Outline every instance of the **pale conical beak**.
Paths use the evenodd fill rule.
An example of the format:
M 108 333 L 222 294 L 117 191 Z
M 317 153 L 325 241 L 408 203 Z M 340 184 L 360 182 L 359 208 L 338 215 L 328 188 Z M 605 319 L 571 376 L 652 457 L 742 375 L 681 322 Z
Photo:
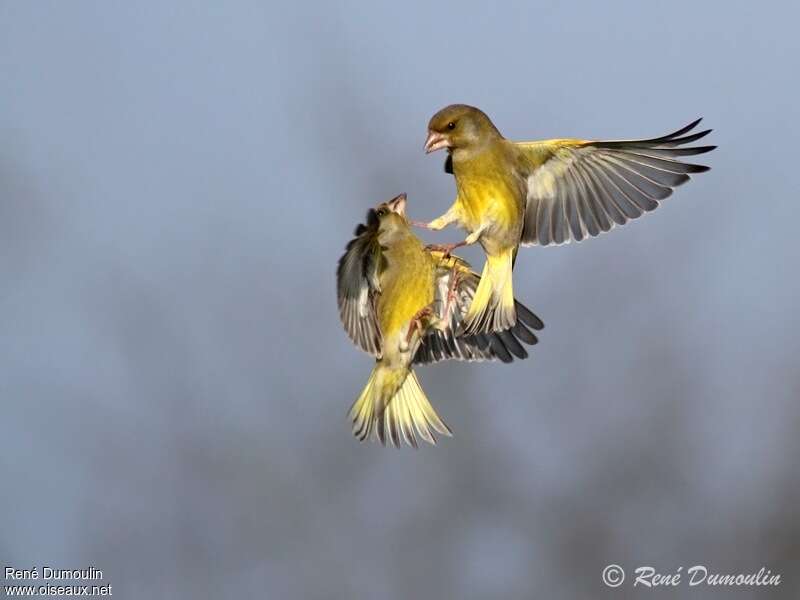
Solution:
M 426 153 L 430 153 L 443 148 L 449 147 L 449 143 L 443 134 L 432 131 L 429 130 L 428 136 L 425 143 L 424 148 Z
M 407 196 L 404 192 L 392 199 L 387 204 L 391 211 L 404 216 L 406 207 L 407 200 Z

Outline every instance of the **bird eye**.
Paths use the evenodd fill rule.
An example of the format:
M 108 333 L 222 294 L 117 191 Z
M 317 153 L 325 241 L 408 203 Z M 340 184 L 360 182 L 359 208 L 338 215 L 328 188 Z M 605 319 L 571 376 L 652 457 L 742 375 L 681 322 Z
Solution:
M 447 125 L 448 129 L 453 130 L 455 127 L 455 122 L 449 122 Z

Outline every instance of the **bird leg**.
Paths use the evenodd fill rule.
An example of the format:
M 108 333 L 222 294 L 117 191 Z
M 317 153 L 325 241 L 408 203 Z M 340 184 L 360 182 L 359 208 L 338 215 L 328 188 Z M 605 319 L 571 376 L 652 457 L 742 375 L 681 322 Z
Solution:
M 460 247 L 467 245 L 467 241 L 461 241 L 461 242 L 449 244 L 430 244 L 426 246 L 426 250 L 431 251 L 438 252 L 442 252 L 445 257 L 449 257 L 452 251 Z
M 450 321 L 453 306 L 457 298 L 457 287 L 461 277 L 460 271 L 454 271 L 451 277 L 448 287 L 447 299 L 446 300 L 444 312 L 446 322 Z
M 410 221 L 411 225 L 431 230 L 437 231 L 445 228 L 450 224 L 455 222 L 458 220 L 458 216 L 456 208 L 456 204 L 453 204 L 445 214 L 433 220 L 428 223 L 424 223 L 416 221 Z
M 462 241 L 457 243 L 440 245 L 438 244 L 430 244 L 426 246 L 426 249 L 430 251 L 444 252 L 445 257 L 449 257 L 454 249 L 465 246 L 474 244 L 479 240 L 484 228 L 480 227 L 471 233 Z

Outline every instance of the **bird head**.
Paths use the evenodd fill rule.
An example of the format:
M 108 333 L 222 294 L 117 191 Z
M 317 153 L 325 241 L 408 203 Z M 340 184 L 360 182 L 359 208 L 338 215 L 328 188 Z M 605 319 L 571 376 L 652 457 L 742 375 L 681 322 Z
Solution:
M 367 221 L 365 226 L 360 226 L 361 231 L 370 230 L 376 232 L 382 241 L 387 241 L 405 233 L 410 232 L 409 224 L 405 215 L 405 211 L 407 200 L 407 194 L 403 193 L 390 200 L 379 204 L 374 208 L 369 210 L 367 214 Z M 361 234 L 358 229 L 355 234 Z
M 461 149 L 468 149 L 477 147 L 489 140 L 501 136 L 487 115 L 475 107 L 459 104 L 455 104 L 447 107 L 436 113 L 431 119 L 428 126 L 428 136 L 424 146 L 426 154 L 446 147 L 450 151 Z

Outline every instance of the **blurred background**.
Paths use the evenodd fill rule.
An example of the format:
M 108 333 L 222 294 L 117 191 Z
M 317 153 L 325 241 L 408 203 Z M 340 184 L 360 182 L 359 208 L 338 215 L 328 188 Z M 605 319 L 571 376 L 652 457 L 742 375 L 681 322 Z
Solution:
M 718 573 L 754 572 L 763 566 L 783 576 L 781 587 L 738 590 L 740 598 L 797 598 L 800 560 L 800 343 L 797 227 L 798 43 L 795 4 L 705 3 L 431 3 L 87 2 L 1 2 L 0 11 L 0 561 L 7 567 L 101 568 L 120 598 L 591 598 L 648 597 L 655 592 L 629 586 L 632 569 L 647 564 L 666 574 L 699 563 Z M 515 291 L 547 324 L 529 360 L 509 366 L 449 364 L 419 370 L 423 387 L 456 436 L 415 452 L 356 442 L 345 413 L 366 381 L 372 362 L 348 341 L 337 318 L 334 276 L 336 261 L 367 207 L 405 190 L 412 218 L 431 219 L 454 200 L 454 181 L 442 172 L 443 154 L 422 153 L 428 117 L 453 101 L 480 105 L 512 140 L 558 137 L 621 138 L 663 135 L 702 115 L 720 149 L 701 158 L 714 169 L 681 188 L 658 211 L 598 239 L 561 248 L 525 249 L 516 265 Z M 629 581 L 615 591 L 602 585 L 601 570 L 611 562 L 629 570 Z M 669 595 L 728 598 L 730 590 L 681 587 Z M 470 248 L 464 254 L 481 267 L 482 253 Z M 427 239 L 455 242 L 459 231 Z

